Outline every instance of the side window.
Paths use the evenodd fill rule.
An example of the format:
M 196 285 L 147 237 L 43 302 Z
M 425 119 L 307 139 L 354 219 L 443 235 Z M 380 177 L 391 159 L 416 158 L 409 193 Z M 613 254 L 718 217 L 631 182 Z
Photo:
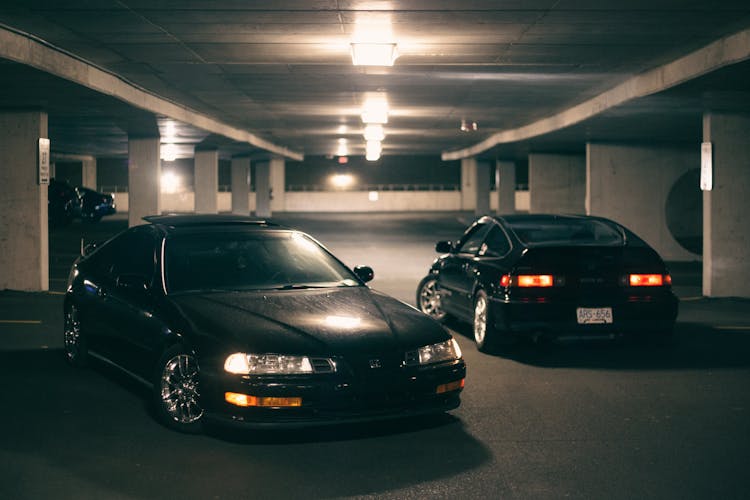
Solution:
M 484 240 L 486 234 L 489 228 L 489 224 L 477 224 L 467 232 L 459 243 L 458 249 L 458 253 L 466 253 L 476 255 L 480 249 Z
M 123 275 L 138 275 L 148 277 L 149 280 L 153 279 L 155 268 L 155 239 L 152 234 L 146 231 L 134 231 L 125 234 L 116 240 L 112 242 L 114 246 L 112 250 L 112 265 L 111 274 L 113 278 Z
M 494 226 L 490 231 L 485 242 L 480 252 L 483 255 L 491 257 L 501 257 L 507 254 L 511 250 L 511 245 L 504 231 L 499 226 Z

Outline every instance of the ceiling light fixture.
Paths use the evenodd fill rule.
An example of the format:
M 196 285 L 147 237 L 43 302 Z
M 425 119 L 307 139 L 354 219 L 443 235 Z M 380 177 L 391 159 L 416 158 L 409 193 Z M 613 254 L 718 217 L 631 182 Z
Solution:
M 366 144 L 366 161 L 376 161 L 380 158 L 382 151 L 382 145 L 380 141 L 376 140 L 368 140 Z
M 341 139 L 338 139 L 338 145 L 337 149 L 336 156 L 342 157 L 350 155 L 349 154 L 348 143 L 347 139 L 343 138 L 339 138 Z
M 176 160 L 177 153 L 177 149 L 175 145 L 171 143 L 166 144 L 161 144 L 161 153 L 160 155 L 162 160 L 170 162 Z
M 388 102 L 384 96 L 370 96 L 365 101 L 363 105 L 361 117 L 363 123 L 370 124 L 372 123 L 377 124 L 384 124 L 388 123 L 388 112 L 389 114 Z
M 358 66 L 393 66 L 395 61 L 398 56 L 397 44 L 389 42 L 351 42 L 351 52 L 353 65 Z
M 366 141 L 380 141 L 384 140 L 385 136 L 382 124 L 371 123 L 366 125 L 364 132 L 364 137 Z

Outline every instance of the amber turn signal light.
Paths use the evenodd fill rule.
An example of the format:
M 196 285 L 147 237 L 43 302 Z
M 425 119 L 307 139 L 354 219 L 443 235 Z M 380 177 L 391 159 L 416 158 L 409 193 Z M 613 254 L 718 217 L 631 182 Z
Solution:
M 231 404 L 242 407 L 297 407 L 302 406 L 302 398 L 298 397 L 259 397 L 240 393 L 226 392 L 225 395 L 225 401 Z
M 453 391 L 458 390 L 463 388 L 465 384 L 465 378 L 460 380 L 440 385 L 436 387 L 436 394 L 440 394 Z

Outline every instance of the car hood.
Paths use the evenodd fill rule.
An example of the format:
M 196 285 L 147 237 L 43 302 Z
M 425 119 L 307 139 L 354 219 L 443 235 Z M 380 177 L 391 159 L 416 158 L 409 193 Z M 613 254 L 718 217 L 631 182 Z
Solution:
M 294 354 L 325 355 L 383 352 L 406 350 L 447 340 L 450 336 L 439 323 L 406 304 L 366 287 L 343 287 L 339 288 L 192 294 L 173 296 L 171 300 L 195 334 L 209 336 L 227 348 L 252 352 L 270 352 Z

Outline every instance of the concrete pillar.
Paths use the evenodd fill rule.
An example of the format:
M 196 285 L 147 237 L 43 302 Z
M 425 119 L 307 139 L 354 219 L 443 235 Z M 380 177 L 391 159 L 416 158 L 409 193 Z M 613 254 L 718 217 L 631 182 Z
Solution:
M 271 217 L 271 202 L 270 161 L 265 160 L 256 163 L 255 170 L 255 180 L 256 206 L 255 215 L 258 217 Z
M 656 147 L 646 147 L 618 144 L 608 144 L 588 143 L 586 147 L 586 213 L 612 219 L 631 229 L 657 250 L 664 259 L 689 261 L 700 259 L 699 255 L 693 254 L 680 245 L 668 227 L 667 218 L 667 200 L 675 184 L 686 172 L 696 168 L 697 163 L 695 149 Z
M 750 197 L 750 144 L 747 139 L 750 134 L 750 116 L 714 113 L 706 113 L 703 118 L 703 141 L 712 143 L 713 154 L 713 190 L 703 192 L 703 295 L 713 297 L 724 297 L 729 296 L 750 297 L 750 218 L 747 213 L 748 201 Z M 696 162 L 698 162 L 698 152 L 696 146 Z
M 20 112 L 0 112 L 0 184 L 4 193 L 0 198 L 0 271 L 0 289 L 10 289 L 28 291 L 47 291 L 49 286 L 48 203 L 48 185 L 39 183 L 38 139 L 48 137 L 48 118 L 45 112 Z
M 233 214 L 249 215 L 249 210 L 250 173 L 250 157 L 236 157 L 231 159 L 231 208 Z
M 129 145 L 128 175 L 129 189 L 129 208 L 128 223 L 130 227 L 144 223 L 142 217 L 149 215 L 157 215 L 161 213 L 160 185 L 161 175 L 160 142 L 159 137 L 148 137 L 144 138 L 129 136 Z
M 476 158 L 466 158 L 461 160 L 461 209 L 465 211 L 470 210 L 475 210 L 477 206 L 476 194 L 477 164 Z
M 498 198 L 498 214 L 510 214 L 515 213 L 516 169 L 515 161 L 498 161 L 496 163 L 496 191 Z
M 212 150 L 196 150 L 194 157 L 194 177 L 195 199 L 195 213 L 214 214 L 218 213 L 218 150 L 214 149 Z
M 585 210 L 586 180 L 586 156 L 570 155 L 540 154 L 529 154 L 529 183 L 530 213 L 555 213 L 582 214 Z
M 490 179 L 491 166 L 490 162 L 482 160 L 476 162 L 476 178 L 475 182 L 476 190 L 476 200 L 475 215 L 485 215 L 490 213 L 490 191 L 491 177 Z
M 285 162 L 284 158 L 279 157 L 275 157 L 270 160 L 270 175 L 271 199 L 271 211 L 285 211 L 286 207 L 285 192 Z
M 82 160 L 82 186 L 92 189 L 97 190 L 97 161 L 95 157 L 90 157 Z

